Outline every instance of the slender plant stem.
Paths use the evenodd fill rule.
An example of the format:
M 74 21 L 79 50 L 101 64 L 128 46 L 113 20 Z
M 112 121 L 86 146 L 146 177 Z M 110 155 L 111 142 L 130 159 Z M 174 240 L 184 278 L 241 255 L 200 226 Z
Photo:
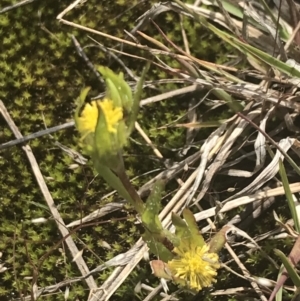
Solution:
M 137 212 L 141 215 L 144 211 L 144 204 L 136 190 L 131 183 L 126 173 L 124 168 L 123 168 L 119 170 L 117 174 L 118 175 L 120 180 L 124 186 L 128 193 L 131 197 L 133 201 L 133 205 Z

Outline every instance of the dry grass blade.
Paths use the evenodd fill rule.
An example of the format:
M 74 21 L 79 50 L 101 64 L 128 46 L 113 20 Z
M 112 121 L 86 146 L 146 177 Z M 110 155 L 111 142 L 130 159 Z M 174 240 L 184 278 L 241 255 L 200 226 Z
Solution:
M 206 192 L 209 188 L 212 180 L 216 173 L 221 167 L 225 162 L 230 153 L 230 150 L 233 144 L 248 124 L 248 123 L 243 120 L 237 119 L 229 128 L 224 135 L 223 139 L 224 143 L 217 154 L 207 173 L 205 178 L 202 184 L 202 187 L 195 201 L 193 202 L 198 202 L 202 199 Z M 254 111 L 255 112 L 251 112 L 250 118 L 256 117 L 259 113 Z
M 226 212 L 238 207 L 246 204 L 251 203 L 257 200 L 262 200 L 269 197 L 284 195 L 285 191 L 283 187 L 277 187 L 279 188 L 269 189 L 270 190 L 256 192 L 255 194 L 250 195 L 237 198 L 233 200 L 229 201 L 222 206 L 219 212 Z M 217 207 L 213 207 L 211 208 L 199 213 L 196 213 L 195 216 L 196 220 L 199 221 L 205 219 L 209 217 L 215 216 L 216 213 L 218 208 Z M 300 182 L 296 182 L 298 183 L 294 183 L 290 184 L 290 188 L 292 193 L 296 193 L 300 192 Z
M 124 208 L 124 204 L 126 203 L 122 202 L 114 203 L 113 202 L 108 204 L 93 212 L 79 220 L 74 221 L 65 226 L 69 228 L 73 227 L 86 223 L 90 222 L 96 219 L 99 219 L 104 216 L 111 213 L 121 209 Z
M 258 189 L 277 174 L 279 170 L 279 160 L 283 158 L 283 156 L 279 150 L 277 150 L 276 154 L 270 164 L 262 171 L 260 175 L 257 176 L 253 182 L 236 194 L 229 199 L 228 199 L 223 202 L 226 202 L 233 198 L 251 193 L 252 193 Z M 282 147 L 284 151 L 288 151 L 290 149 L 294 142 L 294 140 L 290 138 L 286 138 L 288 139 L 284 139 L 279 142 L 280 147 Z
M 193 185 L 189 196 L 186 202 L 186 206 L 188 207 L 192 200 L 199 186 L 205 171 L 207 164 L 209 160 L 218 150 L 216 147 L 218 140 L 223 140 L 221 137 L 227 125 L 223 125 L 220 127 L 214 132 L 209 137 L 202 146 L 200 151 L 201 155 L 200 165 L 196 171 L 197 172 L 197 176 Z
M 33 2 L 37 0 L 24 0 L 22 1 L 21 1 L 10 6 L 5 7 L 0 10 L 0 14 L 5 13 L 9 11 L 17 8 L 22 6 Z

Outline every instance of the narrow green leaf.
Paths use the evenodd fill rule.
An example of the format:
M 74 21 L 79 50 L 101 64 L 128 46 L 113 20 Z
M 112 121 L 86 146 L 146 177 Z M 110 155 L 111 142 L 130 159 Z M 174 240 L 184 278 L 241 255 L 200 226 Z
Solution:
M 209 244 L 210 248 L 210 252 L 214 253 L 218 253 L 224 246 L 227 241 L 226 238 L 226 234 L 229 229 L 230 231 L 230 227 L 228 226 L 224 226 L 223 228 L 212 237 Z
M 142 236 L 143 240 L 146 242 L 149 249 L 151 253 L 156 255 L 157 257 L 165 262 L 167 262 L 173 258 L 174 256 L 170 250 L 163 244 L 164 240 L 163 234 L 162 236 L 161 233 L 153 233 L 149 231 L 146 229 L 144 234 Z
M 281 160 L 279 162 L 279 171 L 282 181 L 289 207 L 294 223 L 296 229 L 299 234 L 300 232 L 300 225 L 298 216 L 295 204 L 290 188 L 289 183 L 285 169 L 285 168 Z
M 117 134 L 109 132 L 107 122 L 104 114 L 100 106 L 98 106 L 99 113 L 98 116 L 98 120 L 95 131 L 94 138 L 94 146 L 98 156 L 95 160 L 101 160 L 103 164 L 115 170 L 119 169 L 118 168 L 120 163 L 118 158 L 118 154 L 120 150 L 120 146 L 117 139 L 118 138 Z
M 241 19 L 243 19 L 243 12 L 239 6 L 235 5 L 234 5 L 230 2 L 226 1 L 222 1 L 223 8 L 228 12 L 233 15 Z
M 82 109 L 84 105 L 86 97 L 91 88 L 89 87 L 85 87 L 81 92 L 79 97 L 77 98 L 76 103 L 75 119 L 76 127 L 77 125 L 78 119 L 80 116 L 80 112 Z
M 186 241 L 191 239 L 191 234 L 189 229 L 186 223 L 180 216 L 173 212 L 172 213 L 172 217 L 171 217 L 173 225 L 175 226 L 176 230 L 175 234 L 181 241 Z
M 134 204 L 134 203 L 131 197 L 118 177 L 107 167 L 101 164 L 102 163 L 97 160 L 97 158 L 93 158 L 93 163 L 96 170 L 99 174 L 107 183 L 110 186 L 114 189 L 119 193 L 119 195 L 132 204 Z
M 98 71 L 102 74 L 106 81 L 108 87 L 107 88 L 107 96 L 114 101 L 115 106 L 123 107 L 129 113 L 131 109 L 133 104 L 132 93 L 131 89 L 124 79 L 123 73 L 116 74 L 112 70 L 107 67 L 99 66 Z
M 184 209 L 183 212 L 183 216 L 188 226 L 189 230 L 191 234 L 191 238 L 193 242 L 194 243 L 198 246 L 202 247 L 205 243 L 205 242 L 200 232 L 194 216 L 192 212 L 188 209 Z
M 106 81 L 107 88 L 106 97 L 112 100 L 113 100 L 115 106 L 118 107 L 122 107 L 122 102 L 120 94 L 117 88 L 114 83 L 111 79 L 107 78 Z
M 297 272 L 294 268 L 289 260 L 284 254 L 284 253 L 277 249 L 274 250 L 274 251 L 277 256 L 279 256 L 284 266 L 293 282 L 295 286 L 299 288 L 300 286 L 300 278 Z
M 164 187 L 163 182 L 161 181 L 157 181 L 154 185 L 150 195 L 149 196 L 146 202 L 144 211 L 141 216 L 141 219 L 143 223 L 150 232 L 160 232 L 164 229 L 159 218 L 159 212 L 161 208 L 161 198 Z
M 226 101 L 226 103 L 231 110 L 236 113 L 239 112 L 243 111 L 244 107 L 242 106 L 240 102 L 236 101 L 232 96 L 225 91 L 221 89 L 214 89 L 213 91 L 215 95 L 216 95 L 220 98 Z
M 280 286 L 280 288 L 279 288 L 277 293 L 276 294 L 276 301 L 282 301 L 283 287 L 284 286 Z M 284 265 L 282 264 L 279 270 L 279 272 L 277 278 L 277 282 L 280 279 L 282 274 L 284 270 Z
M 128 125 L 128 135 L 130 135 L 134 128 L 134 125 L 137 118 L 139 109 L 140 101 L 143 89 L 143 85 L 145 80 L 145 77 L 150 67 L 150 64 L 149 61 L 143 70 L 142 74 L 137 84 L 136 90 L 133 97 L 133 105 L 129 116 Z
M 43 209 L 48 212 L 49 212 L 49 207 L 40 203 L 33 201 L 28 201 L 28 203 L 34 205 Z

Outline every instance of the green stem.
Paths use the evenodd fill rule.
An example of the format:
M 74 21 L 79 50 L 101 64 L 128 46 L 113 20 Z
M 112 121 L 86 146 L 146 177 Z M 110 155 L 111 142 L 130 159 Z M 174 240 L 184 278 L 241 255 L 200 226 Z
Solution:
M 93 159 L 93 163 L 95 168 L 99 174 L 107 183 L 109 185 L 119 193 L 121 197 L 125 198 L 135 209 L 141 215 L 144 211 L 144 204 L 137 192 L 129 180 L 126 173 L 122 160 L 120 160 L 119 168 L 115 171 L 116 174 L 108 167 L 99 162 L 96 155 Z
M 131 203 L 132 201 L 130 196 L 120 180 L 109 168 L 103 165 L 95 160 L 93 160 L 94 166 L 99 175 L 107 182 L 107 184 L 117 191 L 120 195 L 120 196 L 124 198 Z
M 126 173 L 124 168 L 121 168 L 117 173 L 119 177 L 120 180 L 130 196 L 133 201 L 132 205 L 133 205 L 136 211 L 137 211 L 141 216 L 145 209 L 144 204 L 136 190 L 131 183 Z

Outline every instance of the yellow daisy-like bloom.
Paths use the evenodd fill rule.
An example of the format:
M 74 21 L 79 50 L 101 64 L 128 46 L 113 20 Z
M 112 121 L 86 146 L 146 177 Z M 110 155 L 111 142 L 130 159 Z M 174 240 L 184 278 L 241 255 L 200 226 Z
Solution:
M 200 290 L 204 287 L 210 286 L 212 282 L 217 282 L 214 278 L 217 274 L 217 270 L 220 266 L 218 261 L 219 257 L 216 253 L 208 253 L 209 246 L 205 244 L 204 246 L 192 246 L 185 250 L 179 248 L 175 248 L 174 251 L 178 256 L 168 262 L 168 266 L 173 276 L 178 278 L 186 282 L 189 287 L 193 289 Z
M 104 114 L 108 128 L 108 131 L 112 133 L 116 133 L 117 131 L 116 127 L 118 123 L 123 117 L 123 112 L 121 107 L 114 107 L 113 102 L 114 101 L 107 99 L 105 99 L 99 103 Z
M 80 116 L 78 119 L 77 128 L 80 133 L 84 136 L 92 132 L 92 134 L 95 130 L 97 123 L 98 117 L 98 113 L 97 102 L 95 101 L 90 102 L 92 103 L 87 103 L 82 111 Z
M 78 131 L 85 137 L 87 134 L 95 132 L 96 127 L 98 119 L 98 105 L 100 106 L 104 114 L 107 125 L 107 130 L 112 133 L 116 133 L 117 131 L 116 127 L 118 123 L 123 117 L 123 112 L 121 107 L 114 108 L 113 101 L 108 99 L 104 99 L 103 101 L 92 101 L 91 103 L 87 103 L 84 108 L 78 120 Z

